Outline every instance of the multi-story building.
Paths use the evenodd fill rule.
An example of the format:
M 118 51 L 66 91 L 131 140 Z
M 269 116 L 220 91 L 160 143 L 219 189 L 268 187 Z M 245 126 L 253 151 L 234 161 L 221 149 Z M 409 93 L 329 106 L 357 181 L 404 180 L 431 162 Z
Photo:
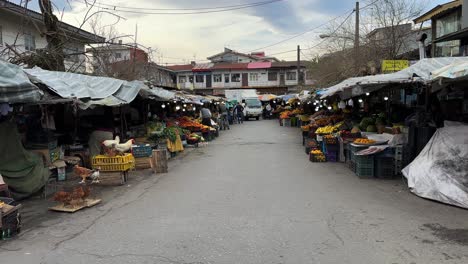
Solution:
M 444 4 L 438 5 L 429 11 L 414 20 L 415 24 L 431 21 L 432 29 L 432 36 L 428 40 L 432 43 L 431 54 L 432 57 L 441 57 L 464 56 L 468 56 L 468 0 L 456 0 Z
M 0 0 L 0 58 L 6 60 L 14 57 L 18 54 L 23 54 L 32 53 L 38 50 L 43 49 L 47 46 L 46 33 L 42 14 L 5 0 Z M 86 69 L 85 45 L 93 43 L 101 43 L 105 41 L 105 38 L 96 35 L 63 22 L 59 22 L 60 33 L 65 41 L 64 49 L 66 70 L 76 72 L 84 72 Z
M 212 62 L 199 64 L 193 62 L 190 64 L 169 66 L 168 68 L 174 71 L 176 78 L 177 87 L 180 89 L 192 89 L 197 92 L 218 95 L 224 94 L 225 89 L 236 89 L 240 88 L 247 89 L 256 89 L 262 93 L 272 93 L 281 94 L 291 91 L 297 91 L 298 87 L 306 85 L 310 86 L 314 84 L 307 74 L 307 62 L 303 61 L 300 62 L 300 79 L 297 68 L 297 61 L 280 61 L 275 58 L 266 56 L 262 52 L 251 54 L 245 54 L 227 49 L 223 52 L 207 58 Z

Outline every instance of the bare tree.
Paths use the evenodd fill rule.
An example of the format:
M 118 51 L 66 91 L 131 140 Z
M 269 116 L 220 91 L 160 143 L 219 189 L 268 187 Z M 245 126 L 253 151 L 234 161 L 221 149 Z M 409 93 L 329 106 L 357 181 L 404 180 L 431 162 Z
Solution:
M 319 85 L 326 86 L 330 86 L 347 78 L 357 76 L 377 73 L 381 60 L 402 58 L 404 53 L 410 51 L 415 46 L 416 42 L 411 20 L 421 14 L 429 0 L 368 0 L 361 11 L 360 40 L 359 54 L 352 53 L 355 35 L 355 25 L 353 20 L 349 20 L 342 23 L 334 22 L 327 29 L 324 35 L 327 37 L 322 50 L 326 55 L 322 56 L 314 62 L 315 68 L 310 70 L 316 77 Z

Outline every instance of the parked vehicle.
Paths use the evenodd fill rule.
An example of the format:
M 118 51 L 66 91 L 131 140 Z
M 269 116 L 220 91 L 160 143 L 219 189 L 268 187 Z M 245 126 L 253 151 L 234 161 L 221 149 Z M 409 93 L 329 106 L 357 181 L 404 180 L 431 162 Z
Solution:
M 255 89 L 237 89 L 235 90 L 225 90 L 225 94 L 228 101 L 236 100 L 244 105 L 244 116 L 245 120 L 252 118 L 259 120 L 262 113 L 262 106 Z

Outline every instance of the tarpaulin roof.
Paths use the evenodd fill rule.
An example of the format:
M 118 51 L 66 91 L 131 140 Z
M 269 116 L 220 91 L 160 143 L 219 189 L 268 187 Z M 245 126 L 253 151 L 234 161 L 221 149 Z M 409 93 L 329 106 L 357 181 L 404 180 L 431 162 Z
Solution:
M 142 81 L 134 81 L 130 82 L 112 78 L 91 76 L 80 74 L 65 72 L 49 71 L 36 67 L 32 69 L 23 69 L 36 81 L 45 84 L 48 88 L 56 93 L 63 98 L 76 98 L 80 100 L 80 108 L 85 109 L 94 105 L 116 106 L 129 103 L 133 101 L 141 89 L 147 87 Z
M 117 79 L 105 77 L 98 77 L 66 72 L 50 71 L 44 70 L 38 67 L 31 69 L 24 69 L 24 71 L 35 78 L 40 82 L 48 86 L 53 91 L 64 98 L 75 98 L 82 99 L 80 98 L 102 99 L 110 96 L 117 92 L 121 88 L 125 81 Z
M 442 68 L 436 70 L 432 72 L 432 80 L 435 80 L 443 78 L 450 79 L 456 79 L 466 77 L 468 76 L 468 61 L 457 61 L 453 63 Z
M 0 60 L 0 103 L 28 103 L 40 101 L 43 93 L 40 89 L 30 82 L 29 78 L 22 70 L 19 66 Z
M 143 87 L 140 91 L 140 95 L 145 98 L 150 98 L 161 101 L 166 101 L 170 100 L 175 99 L 175 97 L 176 93 L 172 91 L 166 90 L 162 88 L 158 87 L 148 88 L 150 87 Z
M 430 58 L 421 60 L 409 67 L 401 71 L 389 74 L 383 74 L 359 77 L 350 78 L 340 83 L 325 90 L 321 96 L 322 99 L 333 95 L 339 92 L 343 92 L 347 88 L 370 86 L 378 86 L 382 87 L 387 84 L 396 83 L 403 83 L 418 82 L 427 83 L 432 80 L 431 72 L 456 62 L 468 62 L 468 57 L 445 57 L 441 58 Z

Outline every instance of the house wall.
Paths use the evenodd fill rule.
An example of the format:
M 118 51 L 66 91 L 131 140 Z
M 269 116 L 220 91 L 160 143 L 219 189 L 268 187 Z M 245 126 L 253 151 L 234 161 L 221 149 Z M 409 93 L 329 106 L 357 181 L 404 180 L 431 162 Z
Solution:
M 11 13 L 0 10 L 0 19 L 1 35 L 0 52 L 7 48 L 5 44 L 13 46 L 18 53 L 30 52 L 25 49 L 25 36 L 27 32 L 34 37 L 36 49 L 43 49 L 47 46 L 47 42 L 46 38 L 42 36 L 36 27 L 26 19 Z M 86 56 L 82 55 L 78 55 L 71 58 L 66 58 L 64 62 L 66 70 L 70 70 L 76 72 L 86 72 Z M 65 54 L 70 53 L 85 52 L 84 44 L 74 41 L 67 41 L 66 46 L 64 49 Z M 7 60 L 15 56 L 15 54 L 11 51 L 3 52 L 0 58 Z M 46 28 L 41 25 L 37 25 L 43 32 Z
M 202 73 L 184 72 L 177 72 L 177 87 L 180 89 L 210 89 L 212 88 L 216 90 L 235 88 L 242 88 L 242 83 L 243 73 L 248 73 L 248 88 L 267 87 L 278 87 L 282 86 L 280 83 L 280 73 L 284 73 L 285 77 L 285 81 L 284 85 L 289 86 L 293 86 L 298 85 L 297 74 L 297 70 L 289 69 L 276 69 L 272 70 L 261 69 L 257 70 L 239 70 L 235 71 L 225 70 L 220 70 Z M 277 74 L 277 79 L 274 81 L 268 81 L 268 72 L 273 72 Z M 287 72 L 292 72 L 296 73 L 296 80 L 287 80 Z M 240 76 L 239 82 L 232 82 L 232 74 L 239 74 Z M 196 75 L 204 75 L 204 80 L 200 83 L 196 83 Z M 305 85 L 312 85 L 315 81 L 305 78 Z M 206 87 L 208 77 L 211 77 L 211 88 Z M 215 82 L 215 75 L 221 75 L 221 82 Z M 225 83 L 225 76 L 229 75 L 229 82 Z M 185 76 L 185 82 L 181 82 L 181 76 Z M 193 83 L 190 82 L 190 76 L 193 76 Z M 253 75 L 255 75 L 259 78 L 254 78 Z

